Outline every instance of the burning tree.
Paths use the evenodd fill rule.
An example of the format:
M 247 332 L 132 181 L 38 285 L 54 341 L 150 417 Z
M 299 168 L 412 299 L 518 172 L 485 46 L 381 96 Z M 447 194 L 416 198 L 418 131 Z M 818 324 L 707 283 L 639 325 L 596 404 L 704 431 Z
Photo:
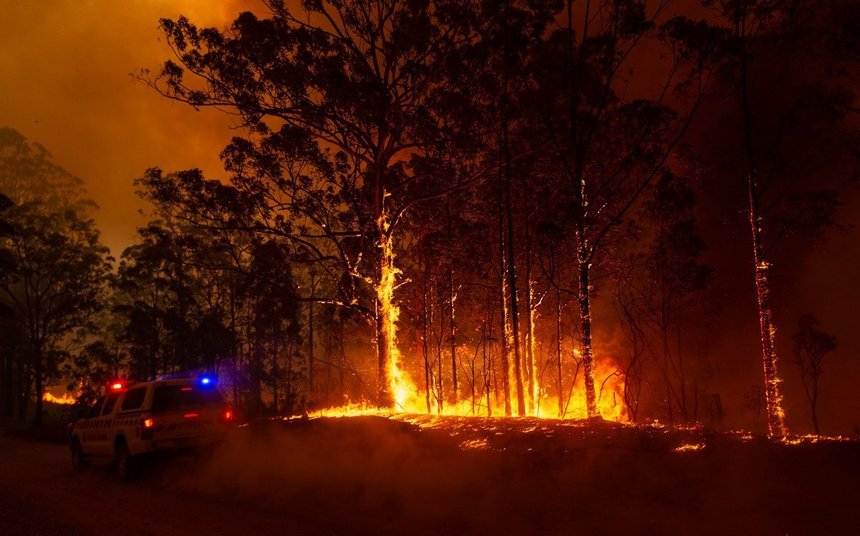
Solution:
M 587 417 L 598 416 L 601 387 L 608 381 L 630 382 L 629 401 L 638 404 L 643 354 L 656 355 L 663 364 L 669 412 L 695 418 L 696 377 L 690 387 L 682 354 L 669 339 L 681 333 L 680 311 L 706 281 L 689 193 L 671 191 L 681 180 L 670 170 L 684 163 L 675 150 L 688 129 L 718 59 L 738 59 L 731 29 L 669 15 L 668 2 L 485 2 L 305 1 L 296 13 L 272 0 L 264 18 L 244 12 L 226 29 L 199 28 L 184 18 L 162 21 L 162 29 L 176 56 L 156 74 L 141 72 L 140 78 L 166 96 L 195 106 L 228 109 L 243 130 L 222 153 L 230 181 L 206 179 L 197 171 L 163 174 L 152 169 L 143 180 L 147 194 L 169 217 L 190 225 L 194 234 L 252 249 L 276 242 L 282 265 L 294 268 L 299 302 L 306 304 L 306 341 L 290 336 L 307 365 L 307 395 L 315 396 L 317 340 L 331 353 L 345 355 L 344 323 L 361 317 L 374 332 L 374 396 L 381 407 L 466 414 L 485 404 L 487 413 L 536 414 L 555 389 L 560 417 L 568 414 L 569 401 L 581 396 Z M 595 361 L 594 324 L 602 321 L 595 287 L 607 278 L 638 216 L 656 236 L 644 276 L 661 289 L 621 305 L 634 345 L 628 370 L 595 371 L 613 360 L 609 354 Z M 667 52 L 644 80 L 633 75 L 631 58 L 657 48 Z M 813 203 L 792 202 L 805 225 L 833 204 L 825 192 Z M 627 321 L 656 310 L 649 329 L 660 334 L 663 350 L 655 353 L 648 333 Z M 250 257 L 230 246 L 222 251 L 239 253 L 235 271 L 247 270 Z M 574 323 L 563 320 L 566 303 L 578 304 Z M 650 204 L 641 201 L 667 192 L 681 197 Z M 230 332 L 238 332 L 232 306 L 245 299 L 230 300 Z M 413 330 L 397 332 L 402 307 L 404 327 L 411 315 Z M 414 362 L 400 354 L 407 344 L 416 349 Z M 226 285 L 227 296 L 237 296 L 234 277 Z M 339 334 L 320 332 L 322 319 Z M 549 390 L 543 375 L 556 376 Z M 337 358 L 349 374 L 361 375 Z M 598 340 L 598 353 L 611 342 Z
M 548 38 L 535 66 L 544 127 L 552 146 L 552 157 L 559 166 L 558 173 L 566 179 L 566 211 L 574 227 L 577 274 L 575 290 L 580 309 L 580 331 L 588 416 L 598 416 L 594 371 L 593 324 L 594 269 L 607 245 L 629 211 L 660 173 L 692 119 L 708 80 L 713 59 L 713 31 L 683 17 L 662 21 L 668 2 L 658 2 L 649 8 L 644 1 L 587 3 L 579 12 L 569 0 L 566 9 L 567 25 Z M 627 82 L 624 65 L 639 47 L 654 38 L 668 46 L 670 61 L 656 94 L 630 99 L 619 94 L 619 88 Z M 669 95 L 684 112 L 680 113 L 667 105 Z
M 839 203 L 834 190 L 826 188 L 821 178 L 827 168 L 835 178 L 844 178 L 846 161 L 857 158 L 849 147 L 857 131 L 845 120 L 854 113 L 852 81 L 856 76 L 856 59 L 846 52 L 844 11 L 848 3 L 834 2 L 819 10 L 806 9 L 794 1 L 704 0 L 703 4 L 723 16 L 719 23 L 731 34 L 725 46 L 721 47 L 723 80 L 730 87 L 737 111 L 732 141 L 720 149 L 721 171 L 743 176 L 746 187 L 746 216 L 751 235 L 753 270 L 761 342 L 763 378 L 769 437 L 780 438 L 786 434 L 776 347 L 776 327 L 770 283 L 775 246 L 791 235 L 814 239 L 821 239 L 825 230 L 835 224 L 834 214 Z M 818 81 L 809 81 L 812 72 L 819 73 Z
M 597 415 L 591 336 L 592 266 L 614 230 L 661 169 L 691 114 L 675 115 L 662 101 L 682 77 L 694 100 L 703 85 L 703 54 L 682 20 L 660 33 L 655 22 L 664 6 L 647 15 L 644 3 L 607 3 L 596 18 L 586 12 L 581 36 L 574 35 L 572 6 L 567 30 L 547 32 L 556 3 L 507 2 L 498 6 L 453 2 L 306 2 L 303 16 L 294 15 L 281 1 L 267 2 L 270 19 L 243 12 L 227 31 L 198 28 L 184 18 L 162 21 L 162 29 L 176 55 L 156 76 L 143 71 L 140 78 L 166 96 L 199 107 L 224 107 L 235 111 L 248 135 L 235 139 L 223 153 L 235 198 L 253 217 L 246 231 L 282 237 L 309 263 L 316 263 L 331 292 L 327 297 L 307 297 L 353 309 L 370 321 L 376 336 L 378 402 L 383 406 L 402 403 L 412 390 L 396 342 L 399 306 L 394 298 L 400 270 L 395 264 L 399 228 L 408 210 L 483 183 L 497 196 L 501 383 L 507 413 L 511 413 L 511 390 L 515 388 L 517 413 L 523 415 L 536 398 L 534 316 L 537 301 L 531 277 L 531 247 L 523 254 L 517 246 L 519 231 L 530 245 L 536 221 L 519 221 L 514 187 L 538 167 L 567 179 L 567 213 L 575 223 L 584 377 L 589 416 Z M 671 45 L 673 60 L 663 91 L 655 98 L 626 100 L 616 93 L 625 59 L 644 38 L 659 37 Z M 241 218 L 199 220 L 218 189 L 217 182 L 177 176 L 149 177 L 154 197 L 197 219 L 204 228 L 226 228 Z M 523 258 L 528 268 L 526 289 L 520 289 L 517 266 Z M 456 345 L 451 344 L 452 380 L 456 377 Z M 453 302 L 453 272 L 449 272 L 449 302 Z M 456 332 L 452 305 L 448 332 Z M 521 337 L 522 319 L 527 319 L 526 336 Z M 520 315 L 523 294 L 527 311 Z
M 553 2 L 512 1 L 484 4 L 480 16 L 480 40 L 469 50 L 464 62 L 466 67 L 456 79 L 468 88 L 473 88 L 473 95 L 463 102 L 481 117 L 475 133 L 484 139 L 480 152 L 483 160 L 494 163 L 495 174 L 481 184 L 486 215 L 493 217 L 485 220 L 488 242 L 493 244 L 493 256 L 485 261 L 496 268 L 496 297 L 498 308 L 500 381 L 505 414 L 535 414 L 535 383 L 532 330 L 533 326 L 529 273 L 522 285 L 523 264 L 528 265 L 530 257 L 519 242 L 529 237 L 528 207 L 537 203 L 542 190 L 534 185 L 543 178 L 536 168 L 537 155 L 547 148 L 546 137 L 536 131 L 532 67 L 544 41 L 557 7 Z
M 394 299 L 399 271 L 395 264 L 396 231 L 404 214 L 414 206 L 464 188 L 473 180 L 468 172 L 435 184 L 409 164 L 412 157 L 440 139 L 444 122 L 433 103 L 439 87 L 445 85 L 445 65 L 455 48 L 472 39 L 471 16 L 463 2 L 440 0 L 432 3 L 385 0 L 370 2 L 304 2 L 304 13 L 296 15 L 279 0 L 266 2 L 271 18 L 261 19 L 250 13 L 242 13 L 229 29 L 198 28 L 185 18 L 161 21 L 162 29 L 179 62 L 167 61 L 158 76 L 143 72 L 141 78 L 166 96 L 196 106 L 233 108 L 249 135 L 234 139 L 224 154 L 236 188 L 255 197 L 259 231 L 284 237 L 316 261 L 339 286 L 340 295 L 330 300 L 359 310 L 375 327 L 378 364 L 378 404 L 389 407 L 406 387 L 395 334 L 399 311 Z M 372 296 L 365 294 L 364 285 L 369 285 Z

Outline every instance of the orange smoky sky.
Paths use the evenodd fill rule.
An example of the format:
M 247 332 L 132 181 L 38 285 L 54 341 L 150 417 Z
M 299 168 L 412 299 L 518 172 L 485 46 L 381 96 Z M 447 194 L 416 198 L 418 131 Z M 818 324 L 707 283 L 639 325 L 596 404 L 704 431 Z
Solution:
M 185 104 L 169 100 L 130 76 L 144 67 L 157 72 L 163 62 L 173 56 L 157 28 L 159 19 L 184 15 L 199 26 L 225 27 L 243 10 L 265 10 L 262 0 L 0 0 L 0 126 L 9 126 L 51 151 L 57 164 L 85 181 L 87 193 L 101 207 L 95 215 L 105 243 L 116 256 L 132 241 L 135 229 L 147 220 L 139 212 L 145 205 L 135 194 L 134 181 L 150 166 L 172 171 L 197 167 L 213 179 L 225 175 L 218 155 L 235 132 L 233 118 L 210 108 L 197 111 Z M 640 87 L 638 91 L 649 91 L 654 88 Z
M 84 180 L 89 196 L 101 207 L 95 215 L 105 242 L 116 256 L 131 242 L 136 228 L 146 221 L 139 211 L 144 205 L 135 195 L 133 182 L 149 167 L 157 166 L 169 171 L 197 167 L 215 178 L 224 174 L 218 155 L 233 134 L 231 118 L 214 110 L 195 111 L 187 105 L 165 99 L 129 75 L 145 67 L 157 71 L 171 53 L 158 31 L 158 19 L 183 15 L 202 26 L 225 26 L 240 12 L 261 7 L 257 0 L 2 0 L 0 12 L 0 126 L 11 126 L 32 141 L 42 144 L 53 154 L 56 163 Z

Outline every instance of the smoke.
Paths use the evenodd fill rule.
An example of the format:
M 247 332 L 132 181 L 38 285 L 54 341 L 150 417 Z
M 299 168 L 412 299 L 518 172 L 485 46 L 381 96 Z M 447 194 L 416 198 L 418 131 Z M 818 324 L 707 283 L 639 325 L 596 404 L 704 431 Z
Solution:
M 117 2 L 101 1 L 54 0 L 50 2 L 5 2 L 0 26 L 0 126 L 10 126 L 49 149 L 60 166 L 83 179 L 89 195 L 102 209 L 95 215 L 106 243 L 116 255 L 131 242 L 135 228 L 146 221 L 137 214 L 143 203 L 135 196 L 133 183 L 148 167 L 157 166 L 170 170 L 198 167 L 214 177 L 224 175 L 218 156 L 231 136 L 231 119 L 216 111 L 197 112 L 185 105 L 168 101 L 128 75 L 142 68 L 157 70 L 162 62 L 172 56 L 168 47 L 159 39 L 158 18 L 185 15 L 203 25 L 224 26 L 242 10 L 260 6 L 257 0 L 206 1 L 202 0 L 141 0 Z
M 418 519 L 434 512 L 438 529 L 444 528 L 446 520 L 440 515 L 457 504 L 472 505 L 486 484 L 487 462 L 475 463 L 474 454 L 461 452 L 457 443 L 445 434 L 416 428 L 409 424 L 376 417 L 322 419 L 256 426 L 240 430 L 205 463 L 194 480 L 189 479 L 181 485 L 215 494 L 226 493 L 250 504 L 287 505 L 291 512 L 305 512 L 316 527 L 340 532 L 350 527 L 350 523 L 341 525 L 333 521 L 354 519 L 363 512 L 377 513 L 361 519 L 361 525 L 373 531 L 384 530 L 392 518 Z
M 176 469 L 188 466 L 177 460 L 166 465 L 159 489 L 168 494 L 171 489 L 228 500 L 253 516 L 273 519 L 297 532 L 332 533 L 391 533 L 608 534 L 648 532 L 681 533 L 694 526 L 707 527 L 706 534 L 742 528 L 756 532 L 834 532 L 825 529 L 853 522 L 848 504 L 859 499 L 855 481 L 860 475 L 856 442 L 817 443 L 792 446 L 692 429 L 637 428 L 610 423 L 579 423 L 525 419 L 415 418 L 413 423 L 374 417 L 261 423 L 240 429 L 209 458 L 177 478 Z

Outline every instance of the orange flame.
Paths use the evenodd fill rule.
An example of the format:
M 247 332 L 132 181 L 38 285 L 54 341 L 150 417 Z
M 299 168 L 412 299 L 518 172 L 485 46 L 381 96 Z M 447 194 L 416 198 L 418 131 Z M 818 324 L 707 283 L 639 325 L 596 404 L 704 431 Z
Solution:
M 396 402 L 395 409 L 380 409 L 370 403 L 354 403 L 347 405 L 319 410 L 315 415 L 330 417 L 363 416 L 373 415 L 382 416 L 390 416 L 396 414 L 427 414 L 427 408 L 423 393 L 405 370 L 400 366 L 402 355 L 398 352 L 389 354 L 397 359 L 391 361 L 388 369 L 391 381 L 390 388 Z M 618 372 L 616 364 L 610 357 L 595 360 L 596 387 L 598 394 L 598 407 L 601 417 L 606 420 L 618 422 L 627 422 L 628 418 L 624 400 L 624 383 Z M 586 419 L 588 415 L 584 385 L 584 376 L 579 374 L 571 394 L 565 393 L 567 411 L 561 418 L 568 419 Z M 440 415 L 453 416 L 478 416 L 483 417 L 487 416 L 486 397 L 477 397 L 474 409 L 470 398 L 458 398 L 457 403 L 446 403 Z M 558 396 L 554 393 L 549 393 L 546 387 L 536 387 L 536 402 L 530 417 L 558 419 Z M 495 398 L 491 397 L 491 414 L 496 415 L 505 415 L 502 397 Z M 435 404 L 430 411 L 435 416 L 440 414 Z
M 379 408 L 369 404 L 353 404 L 320 410 L 314 414 L 332 417 L 370 415 L 387 415 L 408 413 L 421 414 L 427 413 L 426 403 L 418 386 L 408 373 L 402 362 L 403 357 L 397 345 L 397 324 L 401 310 L 394 300 L 397 278 L 402 272 L 395 266 L 395 256 L 389 222 L 383 215 L 377 223 L 383 235 L 379 243 L 381 259 L 380 279 L 376 286 L 377 300 L 380 308 L 381 333 L 384 340 L 376 343 L 384 344 L 388 360 L 384 365 L 389 390 L 394 402 L 394 409 Z M 617 367 L 611 358 L 595 359 L 595 375 L 599 397 L 598 404 L 600 414 L 605 420 L 627 421 L 626 409 L 623 404 L 624 396 L 623 382 L 617 372 Z M 563 418 L 584 419 L 588 416 L 584 390 L 584 375 L 579 375 L 567 405 L 567 411 Z M 558 418 L 557 412 L 551 408 L 558 408 L 557 398 L 535 385 L 535 401 L 531 417 Z M 473 406 L 471 400 L 458 398 L 455 404 L 446 404 L 440 414 L 454 416 L 486 415 L 488 411 L 485 401 Z M 496 406 L 499 401 L 490 401 L 493 415 L 504 415 L 504 408 Z M 437 409 L 431 413 L 439 414 Z
M 399 307 L 394 300 L 397 276 L 402 272 L 395 266 L 395 256 L 388 222 L 384 216 L 380 219 L 379 225 L 383 232 L 383 237 L 380 244 L 381 256 L 381 276 L 377 288 L 377 298 L 381 308 L 381 320 L 385 341 L 378 344 L 387 344 L 387 354 L 388 358 L 386 374 L 389 382 L 389 390 L 393 397 L 397 410 L 405 409 L 404 405 L 407 401 L 417 390 L 401 366 L 401 356 L 397 343 L 397 323 L 400 313 Z
M 45 392 L 43 395 L 43 401 L 55 404 L 62 405 L 70 405 L 75 404 L 76 400 L 74 396 L 67 392 L 60 397 L 56 396 L 49 392 Z
M 677 453 L 685 453 L 699 451 L 705 448 L 705 443 L 686 443 L 681 445 L 674 448 L 673 451 Z

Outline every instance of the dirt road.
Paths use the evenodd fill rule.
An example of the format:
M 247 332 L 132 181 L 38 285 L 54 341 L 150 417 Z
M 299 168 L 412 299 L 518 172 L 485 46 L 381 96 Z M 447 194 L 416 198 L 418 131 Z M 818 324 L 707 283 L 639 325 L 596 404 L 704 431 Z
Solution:
M 183 463 L 199 463 L 188 459 L 168 461 L 169 467 L 159 467 L 159 478 L 145 477 L 131 484 L 123 484 L 114 479 L 108 464 L 96 464 L 84 473 L 72 473 L 68 449 L 61 445 L 33 442 L 12 438 L 0 437 L 0 534 L 74 535 L 79 534 L 265 534 L 291 532 L 310 532 L 313 527 L 297 526 L 296 522 L 232 503 L 229 499 L 205 497 L 175 489 L 163 490 L 162 479 L 170 476 L 166 474 L 175 470 L 184 475 Z
M 239 432 L 209 459 L 186 457 L 151 461 L 143 467 L 139 479 L 129 484 L 118 483 L 104 463 L 73 474 L 65 446 L 0 436 L 0 534 L 514 534 L 856 534 L 860 487 L 860 444 L 790 446 L 710 436 L 547 423 L 449 420 L 429 426 L 383 419 L 361 418 L 266 426 Z M 682 445 L 694 446 L 690 452 L 675 450 Z

